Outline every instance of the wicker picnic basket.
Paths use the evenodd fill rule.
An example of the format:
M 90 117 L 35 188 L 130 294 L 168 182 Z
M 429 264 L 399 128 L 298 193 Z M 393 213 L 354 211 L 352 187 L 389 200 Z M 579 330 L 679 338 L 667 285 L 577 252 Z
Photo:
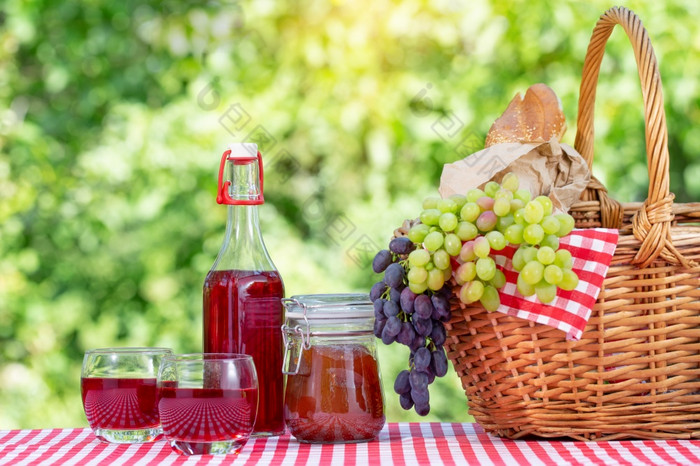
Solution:
M 583 336 L 579 341 L 566 341 L 563 331 L 496 312 L 488 313 L 479 305 L 463 305 L 453 292 L 451 321 L 448 325 L 448 354 L 467 394 L 471 414 L 489 432 L 512 439 L 532 435 L 544 437 L 568 437 L 581 440 L 700 438 L 700 266 L 700 225 L 700 203 L 676 204 L 669 190 L 669 159 L 666 123 L 657 62 L 647 34 L 638 17 L 628 9 L 616 7 L 605 12 L 596 24 L 585 60 L 580 91 L 576 148 L 591 167 L 593 160 L 593 123 L 595 92 L 605 45 L 616 23 L 622 26 L 632 42 L 638 66 L 644 102 L 649 183 L 648 199 L 643 203 L 619 203 L 611 199 L 601 183 L 593 179 L 577 204 L 571 210 L 579 228 L 603 227 L 620 228 L 618 247 Z

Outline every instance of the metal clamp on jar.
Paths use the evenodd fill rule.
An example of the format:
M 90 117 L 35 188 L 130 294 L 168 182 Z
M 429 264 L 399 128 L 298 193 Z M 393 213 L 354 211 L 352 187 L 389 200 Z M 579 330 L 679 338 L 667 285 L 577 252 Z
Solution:
M 284 411 L 286 424 L 292 434 L 301 442 L 316 443 L 350 443 L 374 440 L 385 423 L 383 396 L 376 351 L 376 340 L 373 334 L 374 315 L 372 303 L 366 294 L 339 294 L 334 295 L 302 295 L 282 300 L 286 310 L 286 323 L 282 328 L 284 340 L 285 354 L 283 371 L 287 376 Z

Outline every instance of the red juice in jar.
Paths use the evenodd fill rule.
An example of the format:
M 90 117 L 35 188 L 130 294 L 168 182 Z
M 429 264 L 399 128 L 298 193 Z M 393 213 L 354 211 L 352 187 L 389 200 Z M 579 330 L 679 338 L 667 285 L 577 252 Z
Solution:
M 259 382 L 259 405 L 253 435 L 282 435 L 285 430 L 283 413 L 284 393 L 284 380 L 282 371 L 283 343 L 281 328 L 284 321 L 284 309 L 280 300 L 284 297 L 284 284 L 265 247 L 258 219 L 258 205 L 263 204 L 263 184 L 262 159 L 256 144 L 232 144 L 222 157 L 220 168 L 217 202 L 228 206 L 228 217 L 224 242 L 217 258 L 205 280 L 203 288 L 203 352 L 231 352 L 252 355 L 255 364 Z M 226 168 L 229 172 L 228 181 L 223 181 Z
M 376 360 L 364 346 L 355 344 L 347 345 L 315 346 L 303 351 L 299 374 L 288 376 L 286 391 L 285 417 L 290 433 L 302 442 L 315 443 L 347 443 L 367 441 L 376 438 L 385 423 L 382 394 Z

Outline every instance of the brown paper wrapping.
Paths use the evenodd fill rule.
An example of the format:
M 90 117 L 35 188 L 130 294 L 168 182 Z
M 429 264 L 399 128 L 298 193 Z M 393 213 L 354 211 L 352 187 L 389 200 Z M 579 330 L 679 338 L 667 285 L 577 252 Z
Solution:
M 499 182 L 507 172 L 514 172 L 519 176 L 521 189 L 529 189 L 533 196 L 546 195 L 550 197 L 556 211 L 567 212 L 571 206 L 579 200 L 590 179 L 590 174 L 587 164 L 580 154 L 572 147 L 553 139 L 548 142 L 522 143 L 504 143 L 492 145 L 461 160 L 444 166 L 440 182 L 439 193 L 444 198 L 454 194 L 466 194 L 468 190 L 476 187 L 481 188 L 490 180 Z

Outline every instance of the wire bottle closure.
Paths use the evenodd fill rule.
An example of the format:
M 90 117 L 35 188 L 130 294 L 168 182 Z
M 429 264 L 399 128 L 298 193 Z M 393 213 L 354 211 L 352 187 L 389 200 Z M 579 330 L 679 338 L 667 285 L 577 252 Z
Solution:
M 261 153 L 258 150 L 256 155 L 238 155 L 232 156 L 232 149 L 227 149 L 222 155 L 219 171 L 217 193 L 217 203 L 227 205 L 259 205 L 264 203 L 263 188 L 263 166 Z M 235 165 L 240 165 L 249 164 L 257 161 L 258 165 L 259 192 L 248 199 L 233 199 L 228 191 L 233 181 L 228 180 L 224 181 L 224 175 L 227 161 L 231 161 Z

